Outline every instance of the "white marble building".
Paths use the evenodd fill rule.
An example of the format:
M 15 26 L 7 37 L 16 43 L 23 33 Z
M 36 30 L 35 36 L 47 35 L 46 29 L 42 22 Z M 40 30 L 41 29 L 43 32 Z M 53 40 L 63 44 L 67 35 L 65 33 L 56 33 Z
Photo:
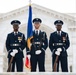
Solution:
M 70 39 L 71 45 L 69 49 L 67 50 L 68 52 L 68 61 L 69 73 L 72 69 L 72 72 L 76 72 L 76 14 L 65 14 L 54 11 L 43 7 L 35 4 L 32 4 L 33 12 L 33 18 L 37 17 L 41 18 L 43 22 L 42 21 L 41 29 L 45 31 L 46 31 L 46 32 L 48 36 L 48 40 L 49 38 L 49 36 L 51 32 L 55 31 L 55 27 L 53 23 L 54 23 L 55 20 L 60 19 L 64 21 L 64 24 L 62 30 L 66 32 L 68 32 Z M 25 6 L 25 7 L 9 12 L 4 14 L 0 14 L 0 73 L 2 72 L 6 72 L 7 66 L 7 52 L 5 47 L 5 43 L 6 39 L 8 33 L 12 32 L 12 25 L 10 23 L 12 20 L 17 19 L 21 21 L 20 30 L 20 31 L 24 33 L 26 37 L 26 35 L 28 18 L 28 6 Z M 51 50 L 50 52 L 49 47 L 46 51 L 46 63 L 45 67 L 46 65 L 46 70 L 47 72 L 51 72 L 52 71 L 51 66 L 52 66 L 51 55 Z M 24 67 L 24 72 L 26 72 L 27 71 Z M 25 54 L 25 49 L 24 52 Z

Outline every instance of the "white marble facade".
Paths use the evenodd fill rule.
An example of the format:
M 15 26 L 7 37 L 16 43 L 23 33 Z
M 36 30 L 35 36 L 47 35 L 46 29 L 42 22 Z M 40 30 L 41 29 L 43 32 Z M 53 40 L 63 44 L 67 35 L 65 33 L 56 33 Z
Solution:
M 54 11 L 43 7 L 35 4 L 32 4 L 33 12 L 33 18 L 38 17 L 42 19 L 42 22 L 41 29 L 44 30 L 47 34 L 49 40 L 49 36 L 51 32 L 55 31 L 55 27 L 53 23 L 54 23 L 55 20 L 60 19 L 64 21 L 64 24 L 62 30 L 68 33 L 69 35 L 71 44 L 69 49 L 67 50 L 68 52 L 68 59 L 69 71 L 70 73 L 72 67 L 72 72 L 76 72 L 76 18 L 73 16 L 68 15 L 70 14 L 65 14 Z M 7 52 L 5 47 L 5 43 L 6 39 L 8 33 L 12 32 L 12 25 L 9 23 L 13 20 L 16 19 L 21 21 L 20 30 L 20 31 L 24 33 L 26 37 L 26 35 L 28 18 L 28 6 L 26 6 L 24 7 L 19 9 L 3 14 L 0 15 L 0 73 L 2 72 L 6 72 L 7 66 Z M 51 72 L 52 71 L 51 68 L 52 64 L 51 66 L 52 63 L 51 58 L 51 50 L 50 52 L 49 47 L 46 51 L 46 63 L 45 67 L 46 65 L 46 70 L 47 72 Z M 26 70 L 24 67 L 24 71 L 26 72 Z M 24 52 L 25 54 L 25 51 Z

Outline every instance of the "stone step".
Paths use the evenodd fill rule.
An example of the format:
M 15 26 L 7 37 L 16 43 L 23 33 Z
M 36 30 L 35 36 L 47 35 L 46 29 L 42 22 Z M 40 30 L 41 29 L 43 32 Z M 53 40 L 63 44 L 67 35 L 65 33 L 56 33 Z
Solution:
M 13 72 L 15 73 L 9 72 L 11 73 L 3 72 L 5 73 L 0 73 L 0 75 L 76 75 L 76 73 L 68 72 L 70 73 L 64 72 L 66 73 L 60 72 Z

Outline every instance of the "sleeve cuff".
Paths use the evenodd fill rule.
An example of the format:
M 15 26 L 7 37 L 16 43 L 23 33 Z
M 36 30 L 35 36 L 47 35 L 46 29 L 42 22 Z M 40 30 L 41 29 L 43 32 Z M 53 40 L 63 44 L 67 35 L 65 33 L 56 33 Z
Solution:
M 64 51 L 66 51 L 65 47 L 63 47 Z
M 30 51 L 25 52 L 28 54 L 26 55 L 30 54 Z
M 8 52 L 9 53 L 11 50 L 8 51 Z
M 52 53 L 54 53 L 55 49 L 54 50 L 53 48 Z
M 22 53 L 23 50 L 20 48 L 19 49 Z
M 42 48 L 43 51 L 46 51 L 44 50 L 46 49 Z

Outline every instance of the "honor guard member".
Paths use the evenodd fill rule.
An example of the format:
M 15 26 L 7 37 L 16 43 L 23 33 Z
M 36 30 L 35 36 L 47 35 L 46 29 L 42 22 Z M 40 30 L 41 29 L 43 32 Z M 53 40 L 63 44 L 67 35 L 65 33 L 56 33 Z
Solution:
M 18 31 L 19 27 L 19 26 L 21 23 L 21 22 L 17 20 L 13 20 L 11 23 L 12 26 L 13 24 L 13 32 L 8 34 L 6 41 L 6 46 L 8 54 L 8 66 L 9 64 L 12 56 L 13 58 L 14 56 L 12 63 L 11 71 L 14 72 L 15 70 L 15 65 L 16 63 L 17 72 L 22 72 L 23 70 L 23 56 L 24 58 L 23 51 L 26 46 L 25 39 L 25 38 L 24 34 Z
M 63 23 L 64 22 L 60 20 L 56 20 L 54 23 L 56 27 L 56 31 L 52 33 L 51 32 L 49 43 L 49 47 L 52 53 L 52 65 L 54 69 L 54 64 L 57 54 L 59 57 L 57 63 L 57 73 L 59 70 L 59 62 L 60 60 L 62 72 L 68 72 L 68 66 L 67 53 L 67 49 L 69 48 L 70 44 L 69 40 L 68 33 L 64 32 L 61 30 Z M 61 50 L 61 52 L 58 51 Z
M 36 18 L 32 20 L 34 21 L 33 22 L 35 29 L 33 32 L 33 37 L 31 41 L 31 50 L 27 51 L 28 57 L 29 59 L 30 57 L 31 65 L 31 72 L 36 72 L 37 64 L 38 62 L 39 72 L 44 72 L 45 70 L 45 50 L 46 50 L 48 46 L 48 42 L 46 33 L 42 31 L 39 29 L 42 21 L 40 18 Z

